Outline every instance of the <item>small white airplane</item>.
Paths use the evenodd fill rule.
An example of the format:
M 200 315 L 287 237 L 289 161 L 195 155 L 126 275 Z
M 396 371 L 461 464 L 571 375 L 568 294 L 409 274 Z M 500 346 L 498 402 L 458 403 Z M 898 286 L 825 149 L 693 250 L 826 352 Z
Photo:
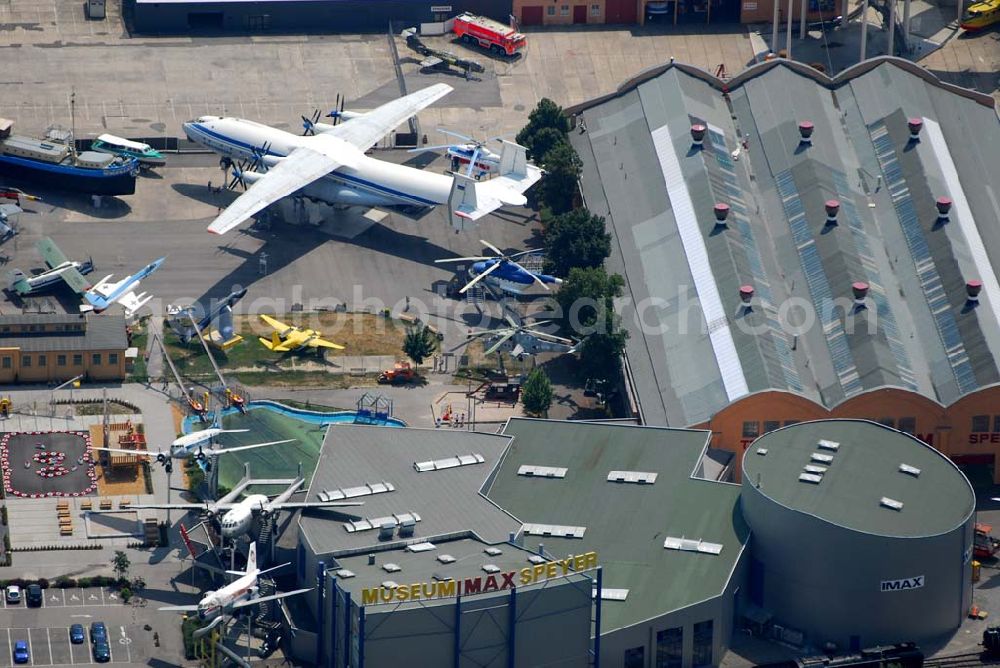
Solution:
M 211 466 L 211 459 L 217 456 L 293 442 L 295 439 L 280 440 L 226 448 L 217 446 L 202 447 L 199 443 L 204 443 L 205 437 L 198 441 L 188 441 L 189 445 L 179 444 L 183 440 L 201 433 L 197 432 L 175 440 L 168 451 L 139 451 L 113 448 L 93 447 L 92 450 L 114 453 L 136 455 L 149 457 L 161 464 L 165 464 L 171 459 L 185 460 L 191 458 L 202 461 L 206 461 L 206 468 Z M 204 431 L 213 431 L 217 433 L 223 433 L 227 430 L 213 429 Z M 228 430 L 229 431 L 248 431 L 246 430 Z
M 114 303 L 120 303 L 124 308 L 125 317 L 129 318 L 151 299 L 152 295 L 145 292 L 137 294 L 134 290 L 142 279 L 154 273 L 164 262 L 165 258 L 159 258 L 132 275 L 124 278 L 117 282 L 110 282 L 112 275 L 107 275 L 90 289 L 82 294 L 89 305 L 81 305 L 80 310 L 85 311 L 93 310 L 98 313 L 102 312 Z
M 239 576 L 236 580 L 216 590 L 206 592 L 198 604 L 160 607 L 159 611 L 184 612 L 197 612 L 198 618 L 204 622 L 211 622 L 210 626 L 214 627 L 226 616 L 237 610 L 263 602 L 276 600 L 305 593 L 312 589 L 308 588 L 259 597 L 259 576 L 289 566 L 289 562 L 262 571 L 258 568 L 256 554 L 256 543 L 251 543 L 249 547 L 246 571 L 225 571 L 229 574 Z
M 366 113 L 339 112 L 345 121 L 337 125 L 310 123 L 308 130 L 313 133 L 301 136 L 247 120 L 207 115 L 183 124 L 187 138 L 233 160 L 249 160 L 264 171 L 236 171 L 235 179 L 250 185 L 208 228 L 209 233 L 225 234 L 271 204 L 294 193 L 331 204 L 365 206 L 431 206 L 450 204 L 452 225 L 459 229 L 504 205 L 525 205 L 524 192 L 541 178 L 542 170 L 527 162 L 525 147 L 503 140 L 497 176 L 481 182 L 463 174 L 441 175 L 367 156 L 365 152 L 403 122 L 453 90 L 450 85 L 439 83 L 388 103 Z
M 272 499 L 263 494 L 249 494 L 238 502 L 234 500 L 251 484 L 273 484 L 277 481 L 251 479 L 245 466 L 245 476 L 235 488 L 217 501 L 200 503 L 160 504 L 133 504 L 130 508 L 143 509 L 174 509 L 192 511 L 200 511 L 213 518 L 222 513 L 220 520 L 222 537 L 231 539 L 248 533 L 252 527 L 256 517 L 268 517 L 281 510 L 361 506 L 364 502 L 338 501 L 292 502 L 287 500 L 306 482 L 300 474 L 282 493 Z

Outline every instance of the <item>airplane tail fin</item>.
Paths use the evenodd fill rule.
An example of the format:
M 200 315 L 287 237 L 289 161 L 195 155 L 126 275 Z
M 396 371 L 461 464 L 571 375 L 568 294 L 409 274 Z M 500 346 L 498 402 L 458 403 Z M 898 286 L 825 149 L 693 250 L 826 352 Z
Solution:
M 26 285 L 27 277 L 25 273 L 19 269 L 14 268 L 9 275 L 9 283 L 8 285 L 9 289 L 20 292 L 19 285 Z
M 257 572 L 258 570 L 257 559 L 256 542 L 251 542 L 249 548 L 248 552 L 246 572 Z
M 453 175 L 452 189 L 448 201 L 451 212 L 451 224 L 458 231 L 472 227 L 476 220 L 505 205 L 522 206 L 528 202 L 523 193 L 540 179 L 543 173 L 541 169 L 527 162 L 526 147 L 504 140 L 499 162 L 499 175 L 489 180 L 477 182 L 473 179 L 457 173 Z

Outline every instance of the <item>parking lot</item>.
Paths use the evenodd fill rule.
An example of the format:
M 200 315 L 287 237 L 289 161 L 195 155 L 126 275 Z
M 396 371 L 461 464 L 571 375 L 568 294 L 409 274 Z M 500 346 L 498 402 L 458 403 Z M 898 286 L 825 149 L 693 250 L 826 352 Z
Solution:
M 12 666 L 13 644 L 20 639 L 29 642 L 30 664 L 36 666 L 93 664 L 92 649 L 88 632 L 83 644 L 71 644 L 69 637 L 69 626 L 65 627 L 21 628 L 10 628 L 0 631 L 0 666 Z M 111 663 L 131 663 L 133 659 L 131 651 L 132 639 L 126 626 L 118 626 L 108 625 Z M 77 623 L 82 623 L 87 631 L 90 620 L 83 618 Z
M 109 606 L 113 605 L 119 607 L 123 605 L 119 596 L 111 588 L 101 587 L 92 588 L 70 588 L 66 589 L 50 588 L 44 591 L 42 608 Z M 30 610 L 24 602 L 9 605 L 5 599 L 2 607 L 13 610 L 21 609 Z

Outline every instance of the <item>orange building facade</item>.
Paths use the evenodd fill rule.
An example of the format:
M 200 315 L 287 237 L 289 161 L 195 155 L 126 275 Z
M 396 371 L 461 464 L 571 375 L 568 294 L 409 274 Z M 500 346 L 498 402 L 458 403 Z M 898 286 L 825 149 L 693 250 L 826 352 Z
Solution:
M 733 452 L 736 458 L 733 467 L 736 482 L 741 480 L 742 455 L 752 442 L 765 433 L 797 422 L 833 418 L 867 419 L 914 435 L 960 464 L 973 464 L 991 466 L 994 482 L 1000 483 L 996 462 L 1000 453 L 1000 385 L 992 385 L 961 397 L 949 406 L 944 406 L 918 393 L 898 388 L 875 389 L 852 397 L 829 410 L 805 397 L 792 393 L 774 390 L 763 391 L 739 399 L 718 412 L 708 421 L 691 426 L 712 431 L 711 446 Z

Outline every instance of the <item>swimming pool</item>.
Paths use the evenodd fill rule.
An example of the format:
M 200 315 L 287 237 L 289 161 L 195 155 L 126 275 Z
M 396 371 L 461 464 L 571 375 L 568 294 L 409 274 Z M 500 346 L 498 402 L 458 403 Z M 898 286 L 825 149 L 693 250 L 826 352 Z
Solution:
M 257 400 L 247 403 L 247 411 L 265 409 L 287 417 L 293 418 L 307 423 L 321 426 L 331 424 L 353 424 L 358 422 L 358 415 L 356 411 L 323 412 L 292 408 L 278 402 L 269 400 Z M 183 422 L 183 433 L 205 428 L 196 416 L 187 416 Z M 405 427 L 407 423 L 396 418 L 390 418 L 385 422 L 371 423 L 378 426 Z M 223 417 L 240 413 L 236 407 L 228 407 L 223 412 Z

